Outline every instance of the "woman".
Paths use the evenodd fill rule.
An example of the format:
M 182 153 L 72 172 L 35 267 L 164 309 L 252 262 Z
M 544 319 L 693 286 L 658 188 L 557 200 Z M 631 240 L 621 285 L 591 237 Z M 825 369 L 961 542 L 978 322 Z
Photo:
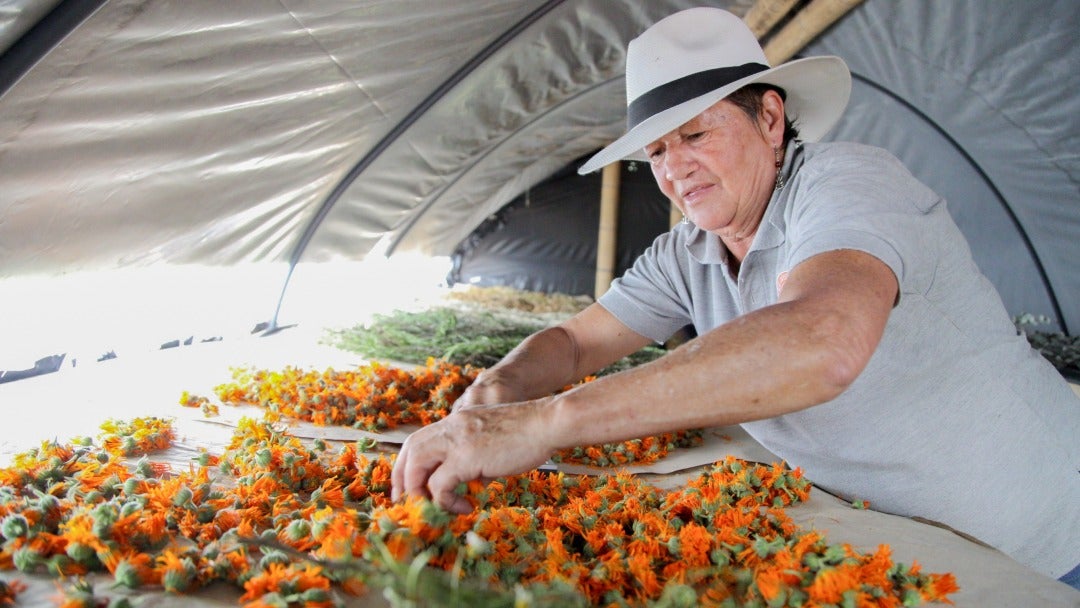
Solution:
M 1076 577 L 1080 543 L 1080 403 L 1060 375 L 1019 337 L 993 286 L 979 272 L 942 199 L 917 181 L 887 151 L 855 144 L 815 143 L 840 117 L 850 92 L 850 75 L 839 57 L 814 57 L 770 68 L 757 41 L 739 18 L 717 8 L 682 11 L 659 22 L 630 43 L 627 56 L 628 133 L 586 162 L 582 174 L 643 151 L 661 188 L 688 220 L 660 238 L 597 303 L 561 325 L 532 335 L 497 365 L 483 372 L 444 421 L 416 432 L 403 446 L 393 473 L 394 495 L 423 494 L 454 510 L 469 509 L 452 491 L 460 481 L 522 472 L 543 463 L 557 449 L 626 439 L 682 429 L 739 423 L 764 446 L 804 472 L 818 487 L 848 498 L 868 499 L 878 510 L 936 520 L 968 534 L 1053 577 Z M 557 390 L 654 341 L 662 341 L 690 322 L 699 336 L 655 362 L 551 396 Z

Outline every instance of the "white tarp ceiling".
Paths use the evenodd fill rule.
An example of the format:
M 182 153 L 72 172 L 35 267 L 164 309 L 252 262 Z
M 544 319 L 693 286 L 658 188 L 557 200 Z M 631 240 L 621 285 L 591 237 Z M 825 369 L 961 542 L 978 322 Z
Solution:
M 701 2 L 678 0 L 471 0 L 467 2 L 318 0 L 238 0 L 227 2 L 141 0 L 49 1 L 21 0 L 0 7 L 0 278 L 162 264 L 296 263 L 362 259 L 374 250 L 446 255 L 482 221 L 525 190 L 623 131 L 623 54 L 627 41 L 663 15 Z M 945 194 L 983 265 L 1014 308 L 1052 316 L 1061 327 L 1080 328 L 1080 274 L 1075 261 L 1080 222 L 1077 104 L 1080 19 L 1074 1 L 1039 0 L 1020 8 L 1003 3 L 871 0 L 859 6 L 806 50 L 843 55 L 856 75 L 852 108 L 832 136 L 887 145 Z M 753 0 L 713 3 L 743 15 Z

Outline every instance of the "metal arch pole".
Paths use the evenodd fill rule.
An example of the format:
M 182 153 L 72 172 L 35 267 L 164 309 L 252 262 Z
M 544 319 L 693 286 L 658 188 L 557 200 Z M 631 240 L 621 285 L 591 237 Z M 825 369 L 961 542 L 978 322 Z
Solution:
M 0 98 L 22 78 L 22 77 L 50 51 L 88 18 L 105 4 L 107 0 L 63 0 L 55 6 L 6 50 L 0 57 Z
M 565 0 L 548 0 L 545 4 L 535 10 L 483 49 L 447 79 L 415 108 L 354 165 L 323 202 L 313 218 L 307 225 L 290 256 L 288 269 L 279 295 L 274 314 L 266 330 L 267 335 L 279 329 L 279 317 L 286 292 L 295 268 L 318 228 L 343 194 L 362 173 L 394 142 L 428 110 L 481 64 L 524 30 L 536 22 Z

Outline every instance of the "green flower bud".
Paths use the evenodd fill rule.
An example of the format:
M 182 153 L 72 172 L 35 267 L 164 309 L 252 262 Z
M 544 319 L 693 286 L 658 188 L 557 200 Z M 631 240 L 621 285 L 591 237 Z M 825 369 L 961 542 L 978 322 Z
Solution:
M 125 502 L 121 508 L 119 514 L 121 518 L 129 516 L 138 512 L 143 509 L 144 505 L 140 500 L 130 500 Z
M 311 603 L 325 603 L 330 601 L 330 595 L 327 590 L 319 588 L 311 588 L 304 591 L 300 596 L 300 601 L 306 604 Z
M 12 540 L 26 536 L 29 531 L 29 527 L 28 520 L 21 514 L 16 513 L 5 517 L 0 525 L 0 532 L 7 540 Z
M 665 587 L 658 604 L 675 608 L 693 608 L 698 605 L 698 599 L 697 594 L 692 587 L 682 584 L 669 583 Z
M 46 565 L 49 574 L 54 577 L 66 577 L 70 571 L 71 566 L 73 562 L 71 558 L 64 554 L 57 554 L 47 560 Z
M 261 558 L 258 566 L 259 570 L 266 571 L 271 564 L 277 564 L 286 565 L 290 562 L 290 558 L 283 552 L 275 550 L 270 550 Z
M 671 536 L 666 544 L 668 550 L 671 555 L 676 556 L 680 555 L 680 547 L 679 538 L 676 536 Z
M 839 545 L 831 545 L 826 548 L 823 556 L 826 561 L 832 564 L 840 563 L 846 555 L 843 546 Z
M 115 586 L 125 587 L 129 589 L 135 589 L 142 585 L 143 582 L 137 568 L 126 559 L 118 562 L 114 574 Z
M 152 477 L 152 468 L 148 459 L 145 456 L 139 460 L 136 465 L 136 475 L 146 478 Z
M 137 478 L 133 477 L 125 481 L 122 488 L 125 495 L 130 496 L 137 494 L 140 487 L 140 482 Z
M 309 537 L 311 531 L 311 527 L 308 521 L 300 519 L 301 520 L 295 520 L 288 524 L 285 530 L 285 534 L 286 538 L 293 542 L 298 542 Z
M 277 541 L 277 535 L 275 529 L 265 529 L 259 536 L 260 540 L 266 543 L 273 543 Z
M 198 507 L 196 513 L 196 518 L 199 523 L 204 524 L 212 522 L 216 516 L 216 511 L 212 506 L 204 504 Z
M 909 588 L 904 590 L 902 597 L 902 603 L 904 607 L 919 606 L 922 602 L 922 598 L 917 589 Z
M 273 455 L 271 450 L 267 448 L 262 448 L 256 452 L 256 461 L 259 466 L 264 467 L 268 467 L 272 463 Z
M 92 547 L 83 543 L 69 543 L 66 548 L 66 552 L 69 557 L 77 563 L 84 565 L 89 565 L 95 557 L 96 553 Z
M 167 592 L 176 593 L 183 593 L 188 591 L 194 578 L 194 568 L 192 564 L 190 569 L 186 568 L 180 569 L 171 569 L 165 572 L 162 578 L 162 585 Z
M 29 546 L 23 546 L 13 552 L 12 557 L 13 563 L 18 570 L 22 572 L 30 572 L 34 570 L 39 566 L 45 562 L 42 556 Z
M 193 494 L 192 490 L 183 485 L 177 492 L 172 501 L 172 504 L 177 507 L 184 507 L 190 504 L 193 498 Z

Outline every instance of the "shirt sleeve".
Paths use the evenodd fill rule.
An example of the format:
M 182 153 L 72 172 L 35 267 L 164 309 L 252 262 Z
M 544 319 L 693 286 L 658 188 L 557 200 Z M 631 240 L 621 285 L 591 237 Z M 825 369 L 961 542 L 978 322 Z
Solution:
M 614 280 L 609 290 L 598 299 L 598 303 L 631 329 L 659 343 L 668 339 L 678 330 L 691 321 L 685 302 L 688 297 L 683 283 L 684 271 L 676 254 L 677 248 L 685 246 L 683 240 L 673 231 L 659 235 L 651 245 L 622 276 Z
M 785 266 L 789 270 L 813 256 L 830 251 L 845 249 L 862 251 L 882 261 L 892 270 L 900 286 L 900 292 L 924 292 L 927 282 L 933 278 L 924 271 L 935 266 L 932 262 L 936 245 L 928 236 L 939 231 L 927 229 L 927 217 L 942 202 L 939 197 L 915 179 L 898 161 L 885 151 L 870 147 L 862 146 L 826 156 L 819 162 L 804 166 L 788 222 L 789 251 Z

